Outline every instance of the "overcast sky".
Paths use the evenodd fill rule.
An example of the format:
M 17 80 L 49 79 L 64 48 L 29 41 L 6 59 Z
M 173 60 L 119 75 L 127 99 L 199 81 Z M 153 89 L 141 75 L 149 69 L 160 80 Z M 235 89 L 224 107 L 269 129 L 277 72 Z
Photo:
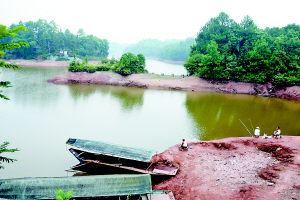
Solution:
M 92 34 L 110 41 L 121 43 L 134 43 L 143 39 L 150 38 L 154 38 L 162 40 L 171 39 L 183 39 L 189 37 L 195 37 L 201 26 L 203 26 L 210 18 L 215 17 L 222 11 L 226 12 L 231 18 L 238 22 L 242 20 L 245 15 L 249 15 L 260 28 L 271 27 L 282 27 L 288 24 L 293 23 L 300 24 L 300 0 L 198 0 L 181 0 L 183 1 L 172 0 L 79 0 L 0 0 L 0 7 L 1 11 L 0 24 L 9 25 L 21 21 L 25 22 L 30 20 L 35 21 L 39 19 L 54 20 L 63 31 L 67 28 L 75 34 L 79 28 L 83 28 L 86 34 Z

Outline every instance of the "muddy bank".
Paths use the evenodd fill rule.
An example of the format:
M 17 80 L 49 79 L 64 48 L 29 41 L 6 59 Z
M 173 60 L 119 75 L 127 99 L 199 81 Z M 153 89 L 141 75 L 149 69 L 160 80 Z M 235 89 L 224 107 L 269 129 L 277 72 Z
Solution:
M 300 86 L 296 86 L 279 89 L 275 87 L 270 83 L 266 84 L 256 84 L 239 82 L 229 81 L 225 83 L 221 82 L 209 81 L 196 77 L 191 76 L 189 77 L 184 77 L 160 76 L 153 74 L 135 74 L 124 77 L 118 74 L 109 72 L 98 72 L 92 73 L 80 72 L 76 73 L 68 72 L 49 79 L 48 82 L 56 84 L 92 84 L 113 85 L 135 87 L 143 88 L 160 89 L 182 90 L 189 91 L 199 91 L 212 92 L 225 93 L 246 94 L 282 98 L 296 100 L 300 101 Z
M 170 162 L 181 169 L 175 177 L 153 186 L 157 190 L 166 189 L 171 190 L 174 194 L 176 199 L 188 200 L 193 199 L 209 200 L 230 199 L 270 199 L 274 200 L 291 199 L 300 199 L 300 137 L 294 136 L 285 136 L 281 139 L 243 138 L 228 138 L 214 141 L 189 143 L 193 148 L 186 151 L 178 151 L 178 144 L 170 148 L 164 152 L 153 157 L 152 161 Z

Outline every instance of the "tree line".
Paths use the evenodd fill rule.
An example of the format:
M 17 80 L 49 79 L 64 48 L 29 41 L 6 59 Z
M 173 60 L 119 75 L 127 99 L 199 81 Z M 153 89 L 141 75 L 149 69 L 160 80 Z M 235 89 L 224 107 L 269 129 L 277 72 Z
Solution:
M 143 40 L 135 44 L 129 45 L 125 48 L 125 52 L 132 52 L 137 54 L 140 53 L 148 57 L 158 58 L 162 59 L 178 61 L 184 61 L 188 58 L 190 50 L 190 46 L 195 43 L 195 42 L 194 38 L 188 38 L 185 40 L 170 40 L 162 41 L 155 39 L 149 39 Z
M 196 39 L 196 43 L 191 48 L 190 55 L 184 65 L 190 75 L 194 75 L 204 78 L 218 80 L 232 80 L 259 83 L 271 82 L 278 86 L 300 85 L 300 69 L 299 65 L 300 47 L 300 26 L 295 24 L 290 24 L 282 28 L 270 28 L 260 29 L 248 15 L 239 24 L 230 18 L 227 14 L 222 11 L 217 17 L 213 18 L 200 29 Z
M 77 55 L 79 57 L 88 57 L 92 59 L 96 59 L 105 58 L 108 56 L 108 41 L 105 39 L 101 39 L 95 36 L 91 35 L 86 35 L 83 30 L 84 29 L 79 29 L 76 34 L 71 33 L 67 28 L 63 33 L 54 21 L 48 22 L 45 20 L 40 19 L 35 22 L 31 21 L 25 22 L 19 22 L 19 24 L 12 24 L 8 29 L 13 29 L 22 26 L 28 30 L 26 31 L 19 32 L 17 38 L 9 37 L 3 39 L 2 42 L 7 43 L 15 43 L 20 41 L 25 42 L 29 44 L 29 46 L 22 48 L 7 51 L 6 58 L 13 59 L 21 58 L 26 59 L 38 59 L 36 58 L 46 59 L 50 56 L 64 57 Z

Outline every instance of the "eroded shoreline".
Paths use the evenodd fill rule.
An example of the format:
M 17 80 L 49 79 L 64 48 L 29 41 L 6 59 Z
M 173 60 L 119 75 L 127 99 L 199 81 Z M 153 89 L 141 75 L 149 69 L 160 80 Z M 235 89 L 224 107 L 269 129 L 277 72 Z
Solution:
M 283 88 L 277 88 L 270 83 L 264 84 L 259 84 L 239 82 L 230 81 L 226 82 L 209 81 L 193 76 L 184 77 L 180 76 L 175 77 L 171 76 L 161 76 L 153 74 L 134 74 L 125 77 L 115 73 L 109 72 L 97 72 L 93 73 L 81 72 L 68 72 L 57 76 L 56 76 L 48 80 L 49 83 L 60 84 L 93 84 L 108 85 L 123 86 L 143 88 L 156 89 L 176 90 L 193 91 L 213 92 L 222 93 L 245 94 L 280 98 L 300 101 L 300 86 L 295 86 Z

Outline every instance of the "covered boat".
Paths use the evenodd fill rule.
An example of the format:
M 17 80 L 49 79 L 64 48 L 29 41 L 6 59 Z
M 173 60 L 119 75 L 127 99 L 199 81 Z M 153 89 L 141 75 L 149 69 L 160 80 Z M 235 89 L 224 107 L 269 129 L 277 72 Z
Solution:
M 124 199 L 130 194 L 130 199 L 155 200 L 165 199 L 166 200 L 171 200 L 175 198 L 172 193 L 168 191 L 152 191 L 152 185 L 150 175 L 145 174 L 135 175 L 121 174 L 119 175 L 109 175 L 87 176 L 44 178 L 29 178 L 7 179 L 0 179 L 0 198 L 9 199 L 56 199 L 56 189 L 60 189 L 65 192 L 72 191 L 73 193 L 72 198 L 81 199 L 97 198 L 98 199 L 119 199 L 117 198 Z
M 70 138 L 66 143 L 73 147 L 68 150 L 80 161 L 80 164 L 76 165 L 69 170 L 81 171 L 93 174 L 123 173 L 142 173 L 154 175 L 161 175 L 172 176 L 176 175 L 179 168 L 173 167 L 171 163 L 151 163 L 151 159 L 155 152 L 147 150 L 106 143 L 95 141 L 76 139 Z

